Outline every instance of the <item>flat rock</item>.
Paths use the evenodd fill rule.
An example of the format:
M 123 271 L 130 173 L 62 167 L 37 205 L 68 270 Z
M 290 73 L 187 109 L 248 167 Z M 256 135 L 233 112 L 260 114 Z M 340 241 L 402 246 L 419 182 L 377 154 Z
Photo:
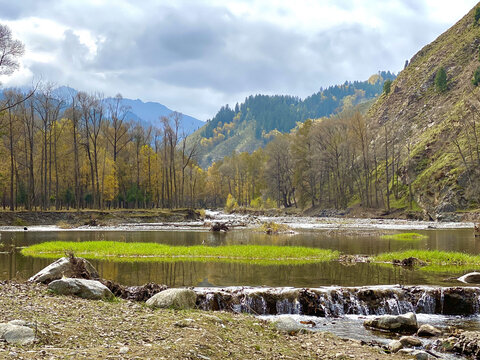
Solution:
M 10 344 L 19 345 L 24 345 L 29 344 L 34 342 L 35 338 L 35 333 L 33 329 L 29 327 L 20 325 L 16 325 L 9 323 L 0 323 L 0 338 Z
M 146 305 L 151 307 L 158 308 L 186 309 L 193 309 L 196 305 L 196 301 L 197 297 L 196 293 L 192 290 L 188 289 L 167 289 L 156 294 L 146 301 Z
M 364 326 L 376 329 L 394 332 L 401 333 L 414 333 L 418 330 L 418 325 L 416 315 L 412 312 L 402 315 L 386 315 L 377 317 L 364 321 Z
M 466 283 L 470 283 L 479 284 L 480 282 L 480 272 L 472 272 L 462 276 L 457 279 L 458 281 Z
M 80 297 L 86 299 L 96 300 L 109 299 L 113 299 L 114 295 L 108 288 L 98 281 L 94 280 L 79 279 L 73 278 L 66 278 L 62 279 L 53 281 L 48 285 L 48 289 L 59 295 L 72 295 Z
M 273 322 L 273 324 L 277 330 L 291 334 L 293 333 L 297 333 L 303 329 L 303 326 L 298 323 L 292 318 L 288 316 L 282 316 Z
M 91 263 L 86 260 L 87 259 L 72 257 L 74 258 L 62 257 L 46 267 L 31 277 L 30 277 L 28 281 L 33 282 L 43 283 L 47 284 L 55 280 L 61 279 L 62 277 L 75 278 L 98 279 L 99 277 L 98 273 Z
M 402 336 L 399 341 L 401 342 L 403 346 L 418 347 L 422 346 L 422 341 L 419 339 L 415 337 L 411 336 Z
M 418 330 L 417 335 L 423 337 L 436 337 L 441 335 L 442 333 L 442 331 L 435 327 L 431 325 L 427 324 L 422 324 Z

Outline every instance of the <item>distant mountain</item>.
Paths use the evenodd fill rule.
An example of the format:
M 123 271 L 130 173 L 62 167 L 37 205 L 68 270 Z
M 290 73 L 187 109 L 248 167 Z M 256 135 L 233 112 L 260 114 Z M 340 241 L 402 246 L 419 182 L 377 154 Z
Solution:
M 241 104 L 236 104 L 233 109 L 227 105 L 222 107 L 215 116 L 191 136 L 190 143 L 200 141 L 202 145 L 199 156 L 200 164 L 205 167 L 231 153 L 235 151 L 240 152 L 246 151 L 251 152 L 264 145 L 269 141 L 270 137 L 266 136 L 272 131 L 288 132 L 295 127 L 298 122 L 302 122 L 309 118 L 314 119 L 332 115 L 346 108 L 351 107 L 378 97 L 383 92 L 383 85 L 385 81 L 395 79 L 395 75 L 389 72 L 379 72 L 365 81 L 346 82 L 341 85 L 336 85 L 319 91 L 303 100 L 297 97 L 281 95 L 260 95 L 250 96 Z
M 122 103 L 130 109 L 127 116 L 127 119 L 146 125 L 160 126 L 160 117 L 165 116 L 167 117 L 174 111 L 159 103 L 155 102 L 144 102 L 138 99 L 134 100 L 126 98 L 123 98 Z M 182 114 L 182 130 L 187 136 L 197 130 L 206 123 L 188 115 Z M 54 93 L 58 96 L 67 99 L 79 92 L 77 90 L 66 86 L 62 86 L 54 90 Z M 114 98 L 107 98 L 106 101 L 112 100 Z

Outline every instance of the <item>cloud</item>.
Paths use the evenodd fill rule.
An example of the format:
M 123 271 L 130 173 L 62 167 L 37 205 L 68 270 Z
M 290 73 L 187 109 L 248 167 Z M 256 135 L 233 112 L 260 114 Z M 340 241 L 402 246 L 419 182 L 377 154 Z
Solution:
M 33 0 L 13 1 L 0 0 L 2 11 L 0 21 L 8 24 L 26 45 L 27 50 L 21 71 L 5 81 L 18 85 L 33 74 L 43 79 L 89 91 L 102 91 L 109 96 L 119 92 L 128 97 L 160 102 L 172 108 L 205 120 L 213 116 L 222 104 L 242 101 L 248 94 L 265 93 L 281 93 L 305 97 L 323 87 L 351 80 L 362 80 L 380 70 L 400 71 L 408 58 L 455 22 L 476 3 L 472 0 L 459 0 L 454 4 L 440 4 L 434 0 L 350 1 L 286 1 L 237 0 L 226 2 L 219 0 L 188 1 L 120 0 L 115 2 L 92 0 L 37 1 Z

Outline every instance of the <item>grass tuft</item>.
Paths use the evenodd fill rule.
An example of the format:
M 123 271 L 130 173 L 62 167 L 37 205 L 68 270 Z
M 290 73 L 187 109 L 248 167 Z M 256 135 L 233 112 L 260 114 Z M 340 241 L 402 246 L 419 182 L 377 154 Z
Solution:
M 381 236 L 382 239 L 390 240 L 407 241 L 418 241 L 429 238 L 428 237 L 428 236 L 422 234 L 410 232 L 411 233 L 401 233 L 386 235 Z
M 303 247 L 277 246 L 247 245 L 238 245 L 211 247 L 207 246 L 172 246 L 155 243 L 131 243 L 107 241 L 68 242 L 60 241 L 37 244 L 22 249 L 22 255 L 46 258 L 56 258 L 64 255 L 66 251 L 73 252 L 77 256 L 89 259 L 105 260 L 121 262 L 142 261 L 192 261 L 215 262 L 230 262 L 251 263 L 263 265 L 279 265 L 311 263 L 329 261 L 338 259 L 340 253 L 332 250 Z
M 434 250 L 406 250 L 408 251 L 403 251 L 380 254 L 374 257 L 374 261 L 383 262 L 391 262 L 394 260 L 401 260 L 413 257 L 423 261 L 430 265 L 426 268 L 445 266 L 480 266 L 480 255 L 474 255 L 457 252 L 450 252 Z

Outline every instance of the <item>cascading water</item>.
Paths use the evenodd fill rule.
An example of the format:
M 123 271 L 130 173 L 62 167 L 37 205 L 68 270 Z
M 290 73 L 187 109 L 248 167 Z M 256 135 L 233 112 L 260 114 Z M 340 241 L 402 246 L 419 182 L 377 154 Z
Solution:
M 367 315 L 400 314 L 412 311 L 417 313 L 430 314 L 457 315 L 474 315 L 479 313 L 480 305 L 480 288 L 474 287 L 450 287 L 446 288 L 434 287 L 410 286 L 406 287 L 398 286 L 384 286 L 351 288 L 331 287 L 301 289 L 297 288 L 240 287 L 216 288 L 196 288 L 197 296 L 197 307 L 206 310 L 221 310 L 250 313 L 260 315 L 301 314 L 322 317 L 337 317 L 345 315 Z

